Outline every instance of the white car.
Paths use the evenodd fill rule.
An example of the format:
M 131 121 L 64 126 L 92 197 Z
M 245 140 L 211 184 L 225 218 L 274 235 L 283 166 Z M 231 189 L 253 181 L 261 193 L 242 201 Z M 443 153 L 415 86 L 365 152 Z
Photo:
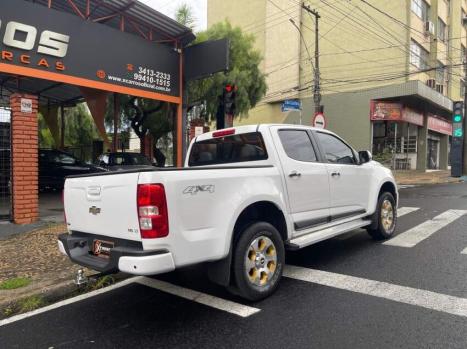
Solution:
M 59 236 L 59 249 L 76 263 L 103 272 L 123 272 L 139 275 L 155 275 L 193 264 L 205 263 L 211 280 L 225 286 L 248 300 L 258 300 L 271 294 L 277 287 L 282 274 L 286 249 L 299 249 L 329 238 L 363 227 L 376 239 L 386 239 L 393 235 L 397 219 L 397 187 L 391 171 L 371 159 L 369 151 L 356 152 L 343 140 L 330 131 L 295 125 L 255 125 L 232 128 L 204 134 L 192 140 L 184 168 L 124 171 L 71 177 L 65 181 L 64 202 L 68 233 Z

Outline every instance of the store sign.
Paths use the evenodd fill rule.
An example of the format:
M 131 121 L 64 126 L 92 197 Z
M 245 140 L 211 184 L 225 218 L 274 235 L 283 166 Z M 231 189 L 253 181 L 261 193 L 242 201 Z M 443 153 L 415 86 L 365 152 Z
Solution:
M 0 71 L 15 74 L 117 92 L 137 95 L 150 98 L 167 97 L 161 100 L 174 101 L 179 95 L 179 72 L 180 56 L 172 47 L 147 41 L 135 35 L 125 33 L 105 25 L 84 20 L 78 16 L 58 11 L 30 2 L 14 0 L 2 0 L 0 19 Z
M 406 122 L 420 126 L 423 126 L 423 114 L 416 111 L 407 107 L 403 107 L 402 103 L 383 102 L 371 101 L 370 119 L 373 121 L 385 121 Z
M 452 135 L 452 125 L 449 121 L 438 118 L 433 115 L 429 115 L 428 118 L 428 123 L 427 125 L 428 129 L 436 132 L 448 135 Z

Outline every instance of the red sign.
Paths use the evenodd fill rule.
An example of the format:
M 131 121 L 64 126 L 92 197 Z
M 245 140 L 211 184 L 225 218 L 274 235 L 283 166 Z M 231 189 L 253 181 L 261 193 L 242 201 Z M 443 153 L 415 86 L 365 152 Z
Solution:
M 373 101 L 371 103 L 370 119 L 373 120 L 400 121 L 402 112 L 402 104 L 398 103 L 377 102 Z
M 452 135 L 452 125 L 449 121 L 442 119 L 436 117 L 432 115 L 429 115 L 428 118 L 428 126 L 427 124 L 428 129 L 437 132 L 448 135 Z
M 423 126 L 423 114 L 407 107 L 403 107 L 402 103 L 386 102 L 382 102 L 372 101 L 371 104 L 370 119 L 374 121 L 385 121 L 406 122 L 414 124 L 419 126 Z
M 406 121 L 406 122 L 420 126 L 423 126 L 423 114 L 407 107 L 404 107 L 402 113 L 402 121 Z

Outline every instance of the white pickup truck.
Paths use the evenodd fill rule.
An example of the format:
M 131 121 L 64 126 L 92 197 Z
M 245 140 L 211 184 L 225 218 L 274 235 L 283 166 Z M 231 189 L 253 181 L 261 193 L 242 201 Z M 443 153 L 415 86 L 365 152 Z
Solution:
M 393 235 L 397 219 L 397 187 L 390 170 L 372 160 L 369 151 L 356 152 L 343 140 L 329 131 L 294 125 L 257 125 L 232 128 L 204 134 L 192 140 L 184 168 L 165 168 L 150 170 L 112 172 L 70 177 L 65 181 L 64 204 L 68 232 L 59 236 L 59 249 L 76 263 L 106 273 L 119 271 L 139 275 L 153 275 L 204 262 L 211 280 L 227 287 L 246 299 L 258 300 L 271 294 L 277 287 L 283 271 L 285 250 L 302 248 L 326 239 L 360 228 L 366 228 L 374 239 L 386 239 Z

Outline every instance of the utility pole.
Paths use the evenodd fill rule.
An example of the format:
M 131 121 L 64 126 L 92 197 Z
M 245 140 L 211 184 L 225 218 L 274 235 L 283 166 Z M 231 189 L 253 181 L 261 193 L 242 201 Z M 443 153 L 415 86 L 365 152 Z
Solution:
M 319 57 L 319 19 L 321 18 L 319 14 L 316 10 L 312 10 L 309 6 L 302 3 L 302 8 L 306 11 L 311 15 L 315 16 L 315 56 L 314 83 L 313 96 L 315 108 L 315 114 L 323 112 L 323 108 L 321 105 L 321 99 L 320 80 Z

